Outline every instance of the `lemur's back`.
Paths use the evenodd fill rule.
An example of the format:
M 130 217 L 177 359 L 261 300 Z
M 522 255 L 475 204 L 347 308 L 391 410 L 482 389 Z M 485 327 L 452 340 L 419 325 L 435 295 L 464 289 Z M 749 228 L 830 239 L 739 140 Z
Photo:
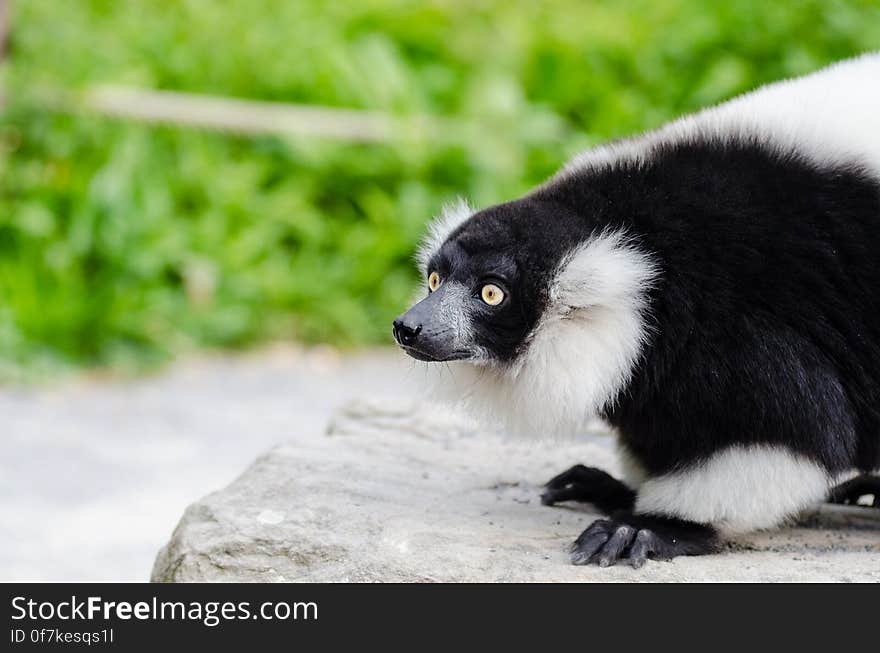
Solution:
M 718 132 L 729 133 L 732 125 L 741 125 L 749 131 L 756 130 L 771 142 L 788 145 L 803 153 L 812 155 L 818 162 L 847 163 L 856 158 L 880 174 L 880 53 L 874 53 L 837 64 L 803 77 L 772 84 L 695 115 L 692 120 Z M 687 128 L 688 118 L 680 123 L 672 123 L 669 129 Z
M 696 134 L 714 134 L 728 139 L 739 133 L 777 144 L 781 149 L 793 149 L 811 157 L 818 163 L 847 163 L 857 160 L 880 174 L 880 53 L 871 53 L 833 65 L 806 76 L 773 83 L 716 106 L 679 119 L 643 136 L 595 148 L 576 157 L 566 167 L 567 171 L 597 162 L 605 162 L 623 157 L 644 157 L 646 142 L 679 142 Z

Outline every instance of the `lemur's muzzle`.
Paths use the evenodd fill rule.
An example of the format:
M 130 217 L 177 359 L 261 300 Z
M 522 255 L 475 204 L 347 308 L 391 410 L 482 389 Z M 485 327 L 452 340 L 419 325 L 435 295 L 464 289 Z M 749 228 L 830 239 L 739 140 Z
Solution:
M 395 340 L 406 353 L 417 360 L 432 362 L 456 360 L 470 357 L 470 352 L 456 348 L 456 332 L 442 317 L 441 307 L 446 289 L 442 286 L 393 321 L 393 335 Z

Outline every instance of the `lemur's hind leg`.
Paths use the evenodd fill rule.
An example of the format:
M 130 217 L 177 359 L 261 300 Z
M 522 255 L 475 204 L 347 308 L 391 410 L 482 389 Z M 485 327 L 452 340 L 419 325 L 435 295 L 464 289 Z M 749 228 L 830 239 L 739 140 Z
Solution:
M 841 504 L 862 505 L 880 508 L 880 476 L 865 474 L 856 477 L 848 481 L 836 486 L 829 491 L 828 501 L 831 503 Z M 869 504 L 862 504 L 858 501 L 863 497 L 869 495 L 873 495 L 873 501 Z
M 631 510 L 634 505 L 636 496 L 635 491 L 619 480 L 599 469 L 578 464 L 556 476 L 547 483 L 540 499 L 545 506 L 567 501 L 574 501 L 592 504 L 605 514 L 623 510 Z

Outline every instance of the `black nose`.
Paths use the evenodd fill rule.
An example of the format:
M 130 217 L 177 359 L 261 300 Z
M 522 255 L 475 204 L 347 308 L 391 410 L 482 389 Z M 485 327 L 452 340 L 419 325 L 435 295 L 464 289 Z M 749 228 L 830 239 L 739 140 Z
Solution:
M 414 327 L 403 322 L 402 320 L 398 319 L 393 322 L 393 334 L 396 341 L 403 346 L 412 346 L 422 329 L 421 325 Z

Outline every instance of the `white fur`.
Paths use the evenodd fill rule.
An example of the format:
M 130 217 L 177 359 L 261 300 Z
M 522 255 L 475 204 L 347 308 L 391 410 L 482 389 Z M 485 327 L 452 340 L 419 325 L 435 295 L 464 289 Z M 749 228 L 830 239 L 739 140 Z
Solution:
M 649 476 L 647 471 L 638 459 L 623 442 L 619 437 L 616 441 L 617 454 L 620 466 L 620 477 L 630 488 L 637 489 L 645 482 Z
M 444 206 L 441 210 L 441 214 L 429 224 L 427 234 L 417 251 L 416 260 L 420 271 L 424 274 L 428 274 L 427 267 L 428 261 L 439 249 L 453 231 L 473 215 L 474 210 L 462 197 Z
M 727 140 L 757 140 L 785 153 L 797 152 L 819 166 L 857 162 L 880 175 L 880 53 L 872 53 L 832 65 L 809 75 L 768 85 L 719 105 L 679 119 L 645 135 L 598 147 L 576 156 L 559 174 L 566 175 L 585 167 L 600 167 L 622 159 L 644 163 L 650 159 L 653 148 L 662 143 L 704 141 L 708 138 Z
M 638 491 L 635 512 L 659 514 L 712 525 L 726 533 L 735 533 L 773 527 L 806 507 L 823 500 L 834 481 L 819 465 L 782 448 L 765 445 L 732 447 L 714 455 L 703 463 L 682 471 L 645 480 Z
M 572 434 L 584 428 L 628 381 L 648 336 L 645 295 L 657 273 L 657 267 L 647 254 L 639 250 L 620 232 L 606 232 L 596 235 L 564 259 L 550 288 L 550 301 L 539 323 L 527 339 L 526 347 L 513 364 L 459 364 L 452 366 L 453 374 L 447 377 L 469 412 L 509 431 L 538 435 Z

